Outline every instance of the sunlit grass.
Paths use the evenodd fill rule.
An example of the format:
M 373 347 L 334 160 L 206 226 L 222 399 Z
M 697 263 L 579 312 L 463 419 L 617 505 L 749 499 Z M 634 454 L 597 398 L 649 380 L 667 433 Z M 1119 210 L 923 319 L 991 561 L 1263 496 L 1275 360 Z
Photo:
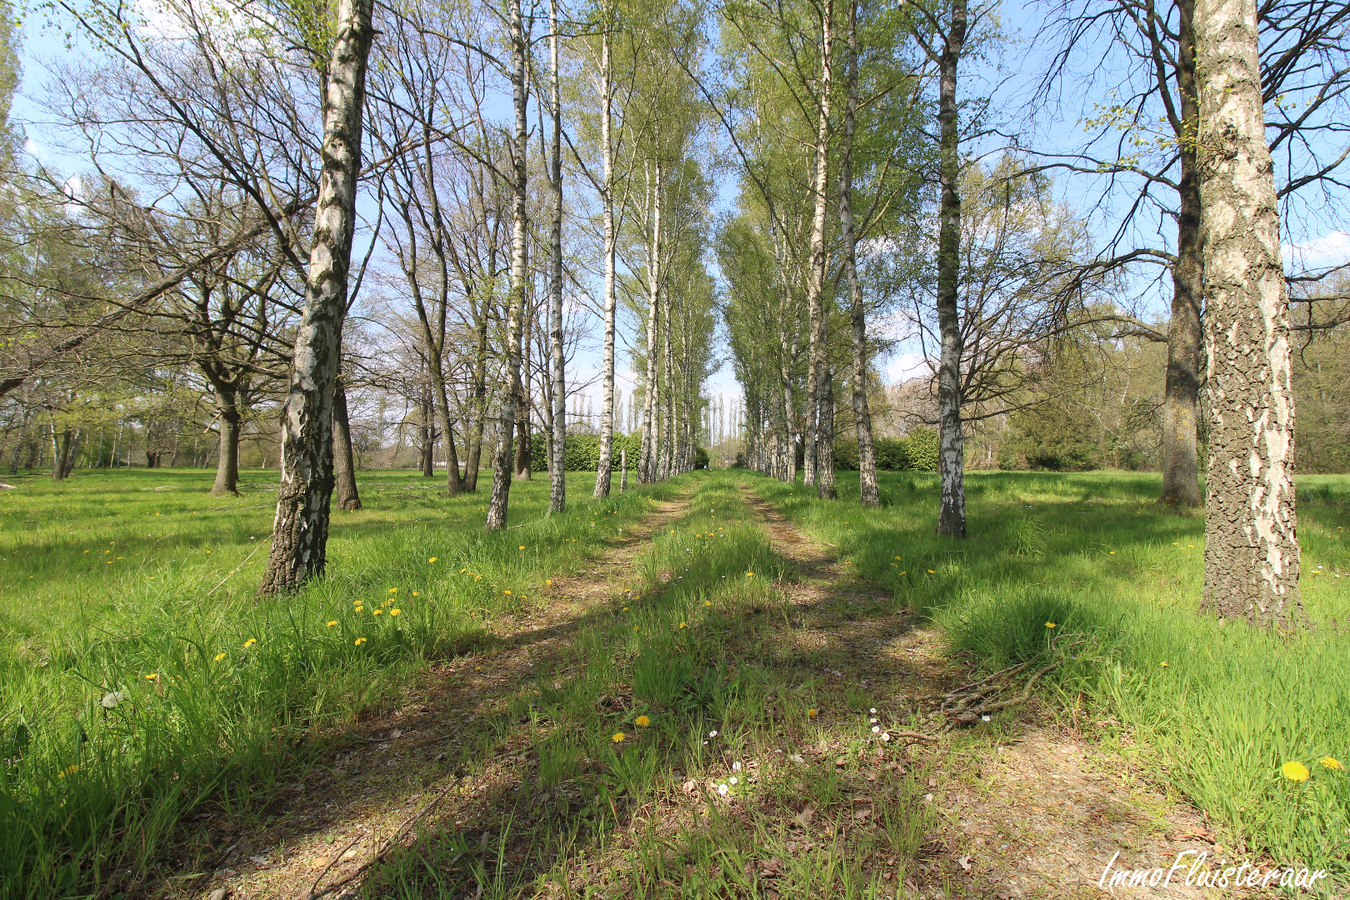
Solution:
M 569 570 L 646 511 L 665 487 L 630 492 L 601 503 L 574 500 L 568 515 L 547 519 L 548 479 L 513 486 L 510 529 L 490 536 L 482 531 L 484 494 L 445 499 L 438 483 L 405 473 L 374 473 L 362 479 L 363 511 L 335 514 L 326 576 L 292 597 L 258 598 L 276 486 L 266 473 L 245 473 L 240 498 L 210 498 L 210 472 L 81 472 L 61 485 L 30 479 L 0 498 L 0 758 L 0 895 L 61 896 L 104 888 L 113 871 L 130 881 L 161 852 L 178 818 L 208 796 L 229 808 L 302 766 L 314 737 L 386 699 L 426 661 L 468 651 L 491 642 L 487 620 L 530 608 L 547 578 Z M 573 485 L 574 496 L 588 496 L 584 475 Z
M 1339 761 L 1350 755 L 1350 547 L 1346 535 L 1350 477 L 1318 476 L 1299 479 L 1299 533 L 1303 549 L 1302 598 L 1313 628 L 1283 637 L 1198 615 L 1203 578 L 1204 523 L 1201 515 L 1177 516 L 1157 507 L 1158 476 L 1126 473 L 1056 474 L 972 473 L 967 476 L 969 537 L 964 541 L 936 537 L 937 484 L 932 476 L 882 473 L 883 509 L 865 512 L 856 502 L 822 503 L 803 487 L 756 479 L 755 489 L 782 507 L 871 579 L 891 587 L 898 602 L 931 617 L 948 631 L 953 650 L 968 650 L 991 671 L 1044 651 L 1050 621 L 1060 634 L 1091 636 L 1091 641 L 1043 688 L 1048 697 L 1084 695 L 1118 718 L 1156 753 L 1147 761 L 1159 777 L 1178 786 L 1241 841 L 1280 860 L 1303 861 L 1350 874 L 1350 781 L 1341 770 L 1314 765 L 1324 755 Z M 1280 774 L 1282 764 L 1300 760 L 1315 774 L 1296 784 Z M 856 496 L 856 482 L 842 476 L 840 496 Z

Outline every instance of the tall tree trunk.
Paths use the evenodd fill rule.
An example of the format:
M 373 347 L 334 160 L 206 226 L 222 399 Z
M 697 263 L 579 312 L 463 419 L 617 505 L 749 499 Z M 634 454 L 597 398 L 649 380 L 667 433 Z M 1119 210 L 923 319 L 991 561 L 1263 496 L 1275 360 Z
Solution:
M 672 476 L 672 471 L 675 436 L 675 401 L 676 395 L 673 374 L 672 333 L 672 308 L 673 304 L 669 295 L 662 309 L 663 325 L 663 373 L 661 398 L 663 407 L 661 422 L 661 438 L 659 448 L 659 480 L 665 480 Z M 660 181 L 658 176 L 657 185 L 657 197 L 660 198 Z M 659 201 L 655 209 L 660 209 Z
M 517 436 L 514 460 L 514 476 L 532 481 L 531 417 L 532 409 L 532 386 L 533 382 L 531 342 L 534 331 L 534 305 L 531 289 L 534 281 L 528 279 L 526 283 L 527 296 L 523 305 L 523 320 L 520 350 L 522 365 L 522 389 L 517 402 Z M 528 272 L 528 244 L 526 266 Z
M 550 285 L 550 343 L 553 411 L 550 476 L 550 513 L 564 512 L 566 505 L 565 454 L 566 432 L 566 389 L 563 331 L 563 286 L 562 231 L 563 206 L 562 161 L 562 120 L 559 73 L 558 21 L 556 0 L 550 0 L 550 86 L 552 109 L 551 161 L 549 177 L 553 203 L 550 231 L 551 280 Z M 623 484 L 626 489 L 626 464 Z
M 613 151 L 611 129 L 612 107 L 611 20 L 612 10 L 607 10 L 602 32 L 601 65 L 601 132 L 603 173 L 604 307 L 602 414 L 598 463 L 594 498 L 605 498 L 610 492 L 613 444 L 613 410 L 615 383 L 616 245 L 613 192 Z
M 434 404 L 424 385 L 423 394 L 419 402 L 421 422 L 420 426 L 421 440 L 420 449 L 422 472 L 423 477 L 430 478 L 434 476 L 435 420 Z
M 67 461 L 70 454 L 72 439 L 71 427 L 67 426 L 58 433 L 54 424 L 51 431 L 51 440 L 53 452 L 53 459 L 51 477 L 52 482 L 60 482 L 66 477 L 67 467 Z
M 833 0 L 825 0 L 822 10 L 821 72 L 819 102 L 819 119 L 815 150 L 815 170 L 813 182 L 814 208 L 810 241 L 810 256 L 807 288 L 810 320 L 810 349 L 814 379 L 814 429 L 810 438 L 814 449 L 814 481 L 820 498 L 834 497 L 832 377 L 828 355 L 828 314 L 823 300 L 827 261 L 825 242 L 826 218 L 828 206 L 828 160 L 831 131 L 831 103 L 833 60 Z
M 851 303 L 851 317 L 854 358 L 852 386 L 852 401 L 859 455 L 860 500 L 863 507 L 879 507 L 879 495 L 871 419 L 866 391 L 867 357 L 866 325 L 862 293 L 856 267 L 856 242 L 852 203 L 852 156 L 858 95 L 857 0 L 849 0 L 846 58 L 846 104 L 843 141 L 840 157 L 840 204 L 845 276 Z
M 660 256 L 661 228 L 659 208 L 660 179 L 658 175 L 653 202 L 652 236 L 648 264 L 648 287 L 649 305 L 646 327 L 646 389 L 643 408 L 642 439 L 638 469 L 638 483 L 654 481 L 657 455 L 656 441 L 657 437 L 656 417 L 659 407 L 658 369 L 659 359 L 657 344 L 660 318 Z
M 481 455 L 486 423 L 487 403 L 488 318 L 486 305 L 488 301 L 485 296 L 482 301 L 483 308 L 475 335 L 476 342 L 473 375 L 472 402 L 472 418 L 467 453 L 464 485 L 466 492 L 476 492 L 478 474 L 481 466 Z
M 237 393 L 233 390 L 216 386 L 216 401 L 219 425 L 219 447 L 216 477 L 210 493 L 216 496 L 238 494 L 238 456 L 241 416 L 237 404 Z
M 956 93 L 959 60 L 963 51 L 967 28 L 967 0 L 953 0 L 951 26 L 946 36 L 939 61 L 939 124 L 941 200 L 937 282 L 937 307 L 941 340 L 941 356 L 939 366 L 939 468 L 941 495 L 937 534 L 965 537 L 966 532 L 964 482 L 964 460 L 960 373 L 963 348 L 958 296 L 960 271 L 961 203 L 959 192 L 959 129 Z
M 1226 618 L 1242 617 L 1265 626 L 1293 627 L 1304 619 L 1298 584 L 1300 553 L 1296 532 L 1294 469 L 1294 401 L 1291 391 L 1288 297 L 1282 259 L 1272 161 L 1265 136 L 1258 51 L 1257 15 L 1254 0 L 1198 0 L 1194 16 L 1200 78 L 1201 244 L 1204 250 L 1206 351 L 1210 405 L 1209 462 L 1207 478 L 1204 607 Z
M 1201 209 L 1200 186 L 1195 142 L 1186 136 L 1196 134 L 1199 113 L 1196 81 L 1193 19 L 1195 0 L 1176 0 L 1180 19 L 1177 75 L 1183 133 L 1179 146 L 1180 168 L 1177 257 L 1172 270 L 1174 290 L 1168 336 L 1168 358 L 1163 419 L 1163 484 L 1160 503 L 1183 508 L 1197 507 L 1202 503 L 1198 475 L 1198 438 L 1201 344 L 1203 340 L 1201 318 L 1203 282 L 1203 259 L 1199 239 Z
M 512 239 L 506 349 L 506 372 L 507 380 L 493 456 L 493 479 L 485 527 L 490 531 L 505 529 L 512 476 L 512 441 L 522 389 L 521 376 L 521 345 L 526 285 L 526 227 L 528 127 L 526 74 L 528 49 L 520 0 L 510 0 L 509 7 L 512 65 L 511 74 L 515 128 L 511 144 L 512 166 Z
M 338 0 L 336 35 L 323 96 L 324 132 L 320 181 L 303 316 L 298 327 L 288 395 L 283 416 L 281 478 L 269 556 L 260 591 L 265 594 L 292 591 L 324 570 L 333 481 L 331 428 L 340 350 L 341 321 L 347 305 L 348 278 L 355 217 L 357 179 L 360 169 L 366 68 L 372 37 L 373 0 Z
M 338 508 L 348 512 L 360 510 L 362 505 L 355 476 L 355 463 L 351 437 L 349 415 L 345 381 L 339 376 L 334 397 L 333 418 L 333 443 L 335 491 Z

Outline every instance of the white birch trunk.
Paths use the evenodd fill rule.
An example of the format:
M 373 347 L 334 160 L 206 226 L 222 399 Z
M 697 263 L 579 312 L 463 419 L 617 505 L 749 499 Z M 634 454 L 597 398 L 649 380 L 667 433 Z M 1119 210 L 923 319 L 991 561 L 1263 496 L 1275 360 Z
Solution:
M 1206 354 L 1209 364 L 1210 450 L 1207 481 L 1204 606 L 1226 618 L 1244 617 L 1255 624 L 1290 628 L 1304 619 L 1298 585 L 1300 550 L 1297 538 L 1294 479 L 1294 424 L 1287 288 L 1282 262 L 1273 166 L 1265 136 L 1258 50 L 1257 12 L 1254 0 L 1197 0 L 1194 23 L 1200 76 L 1201 242 L 1204 257 Z

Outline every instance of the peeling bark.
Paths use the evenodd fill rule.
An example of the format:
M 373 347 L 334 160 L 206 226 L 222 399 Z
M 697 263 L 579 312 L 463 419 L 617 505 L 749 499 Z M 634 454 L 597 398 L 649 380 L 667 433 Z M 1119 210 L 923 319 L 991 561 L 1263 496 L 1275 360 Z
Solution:
M 511 0 L 509 7 L 510 40 L 512 60 L 511 75 L 515 128 L 512 140 L 512 237 L 505 365 L 508 383 L 502 406 L 493 456 L 493 480 L 486 518 L 486 530 L 495 531 L 506 527 L 509 493 L 513 475 L 513 435 L 523 389 L 521 377 L 521 351 L 526 283 L 526 229 L 528 124 L 527 117 L 527 69 L 528 45 L 520 0 Z
M 852 202 L 852 156 L 858 95 L 857 0 L 849 0 L 846 51 L 846 105 L 843 140 L 840 156 L 840 206 L 845 278 L 849 294 L 854 356 L 852 392 L 852 401 L 859 452 L 860 503 L 865 507 L 879 507 L 879 495 L 871 417 L 866 393 L 867 359 L 866 323 L 861 287 L 857 273 L 855 232 Z
M 968 21 L 967 0 L 953 0 L 951 24 L 939 59 L 939 122 L 941 199 L 937 286 L 937 306 L 941 343 L 938 382 L 940 428 L 939 465 L 941 495 L 937 534 L 965 537 L 966 532 L 960 371 L 963 348 L 958 294 L 960 271 L 961 203 L 959 192 L 959 127 L 956 94 L 958 67 L 965 43 Z
M 1205 339 L 1210 407 L 1210 455 L 1207 479 L 1204 608 L 1226 618 L 1244 617 L 1254 624 L 1292 628 L 1304 619 L 1298 586 L 1300 554 L 1297 538 L 1294 481 L 1294 426 L 1287 289 L 1282 261 L 1272 159 L 1265 139 L 1255 0 L 1198 0 L 1195 15 L 1200 91 L 1201 239 L 1204 255 L 1206 303 Z
M 607 20 L 602 34 L 601 67 L 601 133 L 603 164 L 604 296 L 604 321 L 602 415 L 599 452 L 594 498 L 606 498 L 610 492 L 613 445 L 613 417 L 615 382 L 616 292 L 616 235 L 613 194 L 613 150 L 611 130 L 612 108 L 612 82 L 610 29 L 613 23 Z
M 819 93 L 818 124 L 815 148 L 815 168 L 812 186 L 814 201 L 807 286 L 807 295 L 810 325 L 811 384 L 813 412 L 808 461 L 808 483 L 814 483 L 820 498 L 835 497 L 833 463 L 833 386 L 828 351 L 828 313 L 823 300 L 827 261 L 825 242 L 826 218 L 828 207 L 828 161 L 831 130 L 831 100 L 833 65 L 833 0 L 825 0 L 821 13 L 821 73 Z
M 333 483 L 331 430 L 342 322 L 346 310 L 352 238 L 355 225 L 356 190 L 360 164 L 366 69 L 372 37 L 373 0 L 338 0 L 338 26 L 324 91 L 324 122 L 323 161 L 307 281 L 305 309 L 297 333 L 288 394 L 283 415 L 281 480 L 269 556 L 260 591 L 265 594 L 292 591 L 324 570 Z
M 550 35 L 549 40 L 551 65 L 550 82 L 552 113 L 551 155 L 549 178 L 553 204 L 550 226 L 551 281 L 550 286 L 550 345 L 553 411 L 550 472 L 550 513 L 564 512 L 566 505 L 565 454 L 566 432 L 566 388 L 563 331 L 563 270 L 562 247 L 563 192 L 562 171 L 562 118 L 559 73 L 559 45 L 557 7 L 556 0 L 550 0 Z M 626 462 L 623 482 L 626 489 Z

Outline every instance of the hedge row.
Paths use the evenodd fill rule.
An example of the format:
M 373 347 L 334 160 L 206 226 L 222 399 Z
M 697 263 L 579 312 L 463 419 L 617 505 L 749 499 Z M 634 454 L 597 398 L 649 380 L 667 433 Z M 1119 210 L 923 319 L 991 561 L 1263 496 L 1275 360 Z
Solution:
M 564 447 L 564 470 L 596 472 L 599 464 L 600 436 L 589 434 L 568 434 Z M 635 471 L 639 457 L 641 438 L 640 434 L 626 435 L 615 433 L 613 437 L 613 452 L 611 471 L 619 471 L 621 458 L 620 449 L 626 447 L 629 472 Z M 536 432 L 531 435 L 531 467 L 534 472 L 548 471 L 547 446 L 544 433 Z
M 938 433 L 933 429 L 920 427 L 913 430 L 906 437 L 898 439 L 878 438 L 874 442 L 877 470 L 936 472 L 938 467 L 939 445 Z M 834 465 L 836 469 L 856 471 L 859 467 L 858 446 L 856 441 L 841 441 L 834 443 Z

